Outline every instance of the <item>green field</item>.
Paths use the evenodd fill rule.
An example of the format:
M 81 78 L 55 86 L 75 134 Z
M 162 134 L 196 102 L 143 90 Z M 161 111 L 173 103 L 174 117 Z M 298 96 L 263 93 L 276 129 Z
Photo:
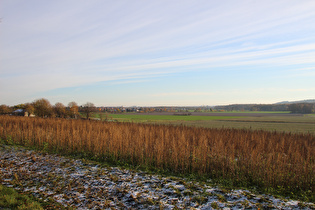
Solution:
M 208 121 L 217 120 L 232 119 L 239 118 L 241 117 L 229 116 L 196 116 L 192 115 L 188 116 L 168 115 L 140 115 L 134 114 L 136 115 L 126 114 L 110 114 L 109 117 L 115 120 L 127 122 L 155 122 L 168 121 L 166 122 L 175 121 L 185 122 L 188 121 Z
M 225 111 L 227 110 L 221 111 L 216 110 L 212 111 L 206 111 L 202 110 L 197 112 L 201 113 L 199 112 L 204 113 L 290 113 L 290 111 Z M 189 112 L 193 113 L 196 111 L 194 110 L 186 110 Z
M 290 115 L 289 112 L 222 112 L 222 115 L 214 116 L 197 115 L 197 113 L 193 113 L 189 116 L 181 116 L 169 114 L 154 114 L 150 113 L 146 114 L 129 113 L 113 114 L 108 114 L 102 113 L 102 119 L 105 120 L 123 122 L 148 123 L 176 125 L 181 125 L 214 128 L 226 128 L 247 129 L 260 130 L 297 133 L 310 133 L 315 135 L 315 114 L 295 115 Z M 100 113 L 93 113 L 91 118 L 100 119 Z M 256 114 L 262 114 L 262 116 L 250 116 Z M 239 116 L 232 116 L 236 114 Z M 220 114 L 218 111 L 216 114 Z
M 301 133 L 311 133 L 315 135 L 315 116 L 304 116 L 302 117 L 244 117 L 237 119 L 226 119 L 207 121 L 201 121 L 185 122 L 185 125 L 192 126 L 202 127 L 217 128 L 223 128 L 221 127 L 227 128 L 246 129 L 261 130 L 282 132 Z M 174 122 L 171 124 L 179 124 Z
M 293 115 L 279 116 L 263 116 L 259 117 L 255 116 L 196 116 L 193 114 L 190 116 L 164 115 L 140 114 L 108 114 L 107 119 L 112 121 L 125 122 L 150 123 L 180 125 L 203 127 L 216 128 L 226 128 L 247 129 L 262 130 L 282 132 L 301 133 L 311 133 L 315 135 L 315 114 L 311 114 L 298 116 Z M 251 113 L 258 113 L 273 114 L 282 113 L 284 114 L 289 112 L 250 112 Z M 99 118 L 99 115 L 95 113 L 92 117 Z M 243 113 L 245 114 L 249 112 L 236 112 L 238 113 Z M 231 114 L 235 112 L 230 112 Z M 105 116 L 102 118 L 105 119 Z

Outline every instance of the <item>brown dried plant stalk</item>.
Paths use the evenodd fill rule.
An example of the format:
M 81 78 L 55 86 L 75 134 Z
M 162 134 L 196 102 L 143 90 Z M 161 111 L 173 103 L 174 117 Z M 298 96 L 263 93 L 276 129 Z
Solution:
M 234 184 L 243 183 L 261 186 L 265 188 L 277 188 L 281 187 L 289 191 L 313 191 L 315 186 L 315 137 L 310 134 L 294 134 L 236 129 L 216 129 L 176 126 L 128 123 L 103 122 L 82 120 L 29 118 L 6 116 L 0 116 L 0 136 L 3 141 L 12 141 L 17 144 L 40 147 L 49 150 L 54 150 L 69 154 L 84 154 L 102 159 L 127 162 L 127 164 L 147 166 L 172 171 L 178 173 L 193 173 L 211 177 L 232 180 Z

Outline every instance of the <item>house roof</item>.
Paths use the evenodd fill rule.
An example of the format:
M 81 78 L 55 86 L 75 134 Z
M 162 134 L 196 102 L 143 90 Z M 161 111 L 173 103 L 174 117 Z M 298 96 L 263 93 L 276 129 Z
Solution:
M 22 109 L 18 109 L 12 112 L 15 113 L 21 113 L 25 111 Z

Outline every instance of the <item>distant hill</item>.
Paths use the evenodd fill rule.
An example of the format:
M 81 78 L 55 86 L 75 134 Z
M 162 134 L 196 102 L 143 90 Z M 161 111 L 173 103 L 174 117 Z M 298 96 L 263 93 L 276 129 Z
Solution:
M 315 103 L 315 99 L 309 99 L 307 100 L 292 101 L 284 101 L 276 103 L 274 104 L 288 104 L 303 103 Z

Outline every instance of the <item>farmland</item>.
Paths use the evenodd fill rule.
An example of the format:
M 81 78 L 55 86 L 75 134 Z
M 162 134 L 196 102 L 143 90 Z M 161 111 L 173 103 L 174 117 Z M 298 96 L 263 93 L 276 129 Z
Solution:
M 181 121 L 199 121 L 220 120 L 227 119 L 240 118 L 236 116 L 201 116 L 193 115 L 189 116 L 169 115 L 164 115 L 144 114 L 141 115 L 137 114 L 132 115 L 128 114 L 111 114 L 110 117 L 119 121 L 126 122 L 161 122 L 166 121 L 164 122 Z
M 180 116 L 165 112 L 166 113 L 135 113 L 129 114 L 125 113 L 121 114 L 107 114 L 107 119 L 122 122 L 151 123 L 157 124 L 178 125 L 194 126 L 198 127 L 213 128 L 227 128 L 246 129 L 272 131 L 292 133 L 310 133 L 315 135 L 315 114 L 309 114 L 305 115 L 301 114 L 291 114 L 287 112 L 234 112 L 200 113 L 193 113 L 189 116 Z M 99 113 L 94 113 L 93 118 L 99 118 Z
M 264 192 L 275 193 L 307 200 L 314 200 L 314 191 L 315 181 L 313 176 L 315 168 L 315 137 L 311 134 L 299 134 L 272 132 L 259 130 L 216 128 L 193 127 L 184 125 L 178 126 L 155 124 L 108 122 L 81 120 L 61 119 L 53 118 L 49 119 L 0 116 L 0 136 L 3 143 L 10 144 L 17 144 L 29 147 L 36 147 L 45 151 L 54 152 L 69 155 L 77 155 L 86 158 L 150 170 L 171 173 L 179 175 L 198 177 L 205 180 L 211 179 L 218 183 L 231 187 L 244 187 L 255 188 Z M 232 118 L 228 120 L 238 120 L 243 118 Z

